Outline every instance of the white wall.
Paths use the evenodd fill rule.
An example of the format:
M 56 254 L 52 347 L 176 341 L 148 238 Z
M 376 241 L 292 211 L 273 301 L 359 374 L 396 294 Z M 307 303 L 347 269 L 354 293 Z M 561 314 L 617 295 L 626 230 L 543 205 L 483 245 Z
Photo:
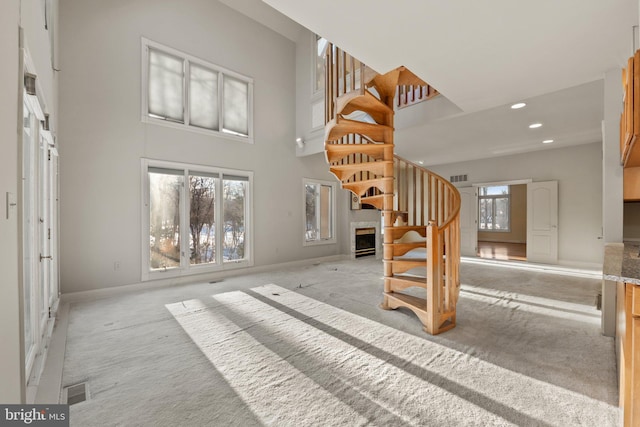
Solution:
M 18 244 L 18 210 L 14 209 L 11 218 L 7 220 L 6 192 L 18 195 L 18 170 L 17 163 L 19 146 L 17 133 L 18 123 L 18 71 L 19 48 L 18 33 L 20 0 L 6 0 L 0 3 L 0 54 L 2 58 L 0 62 L 0 92 L 2 96 L 0 103 L 0 141 L 2 141 L 2 156 L 0 156 L 0 237 L 0 269 L 1 273 L 0 288 L 0 360 L 0 403 L 21 403 L 25 397 L 21 379 L 21 361 L 19 293 Z
M 623 94 L 621 82 L 621 69 L 613 69 L 604 74 L 604 115 L 602 132 L 603 136 L 602 150 L 603 154 L 603 173 L 602 178 L 603 184 L 603 239 L 605 243 L 622 242 L 623 236 L 623 169 L 620 162 L 620 116 L 622 112 L 622 106 Z
M 302 246 L 302 178 L 331 179 L 323 158 L 319 156 L 295 158 L 295 43 L 214 0 L 108 2 L 97 0 L 62 0 L 60 14 L 60 90 L 61 212 L 62 290 L 68 292 L 139 283 L 141 276 L 141 222 L 140 158 L 144 157 L 249 170 L 254 170 L 254 257 L 256 266 L 340 254 L 340 245 Z M 254 78 L 254 120 L 255 144 L 240 143 L 220 138 L 140 122 L 141 37 L 143 36 Z M 116 261 L 120 263 L 119 271 L 113 268 Z M 345 203 L 339 199 L 339 210 Z
M 430 167 L 435 172 L 447 178 L 452 175 L 467 174 L 470 181 L 466 184 L 523 179 L 532 179 L 536 181 L 544 181 L 557 180 L 559 195 L 558 254 L 560 263 L 578 265 L 589 264 L 600 265 L 603 257 L 603 247 L 601 237 L 602 219 L 602 161 L 601 142 L 586 145 L 548 150 L 495 158 Z

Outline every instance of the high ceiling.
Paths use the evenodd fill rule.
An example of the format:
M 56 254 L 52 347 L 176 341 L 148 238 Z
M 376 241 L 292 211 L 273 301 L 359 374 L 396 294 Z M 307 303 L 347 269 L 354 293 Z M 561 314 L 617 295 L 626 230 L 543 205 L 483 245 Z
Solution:
M 602 79 L 606 71 L 622 68 L 633 51 L 633 27 L 638 23 L 638 0 L 493 0 L 489 1 L 465 0 L 448 1 L 436 0 L 322 0 L 262 0 L 293 20 L 334 42 L 378 71 L 385 72 L 403 64 L 435 87 L 450 101 L 458 112 L 451 117 L 398 131 L 398 153 L 412 160 L 422 160 L 429 164 L 463 160 L 486 153 L 490 156 L 599 141 L 602 117 L 603 91 Z M 523 110 L 513 111 L 508 105 L 523 100 L 529 104 Z M 542 122 L 544 127 L 532 131 L 527 126 L 533 122 Z M 554 139 L 554 143 L 542 146 L 541 139 Z

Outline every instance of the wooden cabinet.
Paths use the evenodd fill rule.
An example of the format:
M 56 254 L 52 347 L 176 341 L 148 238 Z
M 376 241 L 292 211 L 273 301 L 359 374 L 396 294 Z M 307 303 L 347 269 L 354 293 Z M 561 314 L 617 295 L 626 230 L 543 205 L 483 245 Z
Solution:
M 629 58 L 627 68 L 623 70 L 622 74 L 623 86 L 623 109 L 620 126 L 620 135 L 621 163 L 626 167 L 631 167 L 640 166 L 640 151 L 636 147 L 636 142 L 640 134 L 640 49 L 635 54 L 635 55 Z
M 640 201 L 640 167 L 630 167 L 628 168 L 624 168 L 623 173 L 623 195 L 624 201 Z
M 635 54 L 635 55 L 629 58 L 627 68 L 623 70 L 622 76 L 624 96 L 623 101 L 623 110 L 620 123 L 620 141 L 621 163 L 625 169 L 623 181 L 624 183 L 624 201 L 635 201 L 640 200 L 640 87 L 640 49 Z
M 617 285 L 617 322 L 616 343 L 619 359 L 619 365 L 620 405 L 623 409 L 623 423 L 624 427 L 640 426 L 640 285 L 620 282 Z

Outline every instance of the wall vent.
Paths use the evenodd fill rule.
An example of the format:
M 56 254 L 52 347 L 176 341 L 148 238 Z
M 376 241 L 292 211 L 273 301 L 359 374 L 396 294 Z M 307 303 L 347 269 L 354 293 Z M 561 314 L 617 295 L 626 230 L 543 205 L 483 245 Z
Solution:
M 452 176 L 450 177 L 450 181 L 451 183 L 464 182 L 468 180 L 467 178 L 467 174 L 462 174 L 464 175 L 458 175 Z

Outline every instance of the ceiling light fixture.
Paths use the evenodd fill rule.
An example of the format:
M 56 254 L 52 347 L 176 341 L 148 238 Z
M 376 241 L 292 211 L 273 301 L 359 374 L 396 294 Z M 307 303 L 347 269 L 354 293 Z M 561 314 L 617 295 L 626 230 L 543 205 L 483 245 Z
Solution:
M 511 105 L 511 109 L 518 109 L 522 108 L 526 106 L 526 103 L 521 102 L 519 103 L 518 103 Z
M 542 143 L 547 144 L 552 143 L 555 141 L 552 139 L 546 139 L 548 140 L 543 140 Z
M 302 137 L 298 137 L 297 139 L 296 137 L 296 144 L 297 144 L 299 148 L 303 148 L 305 144 L 305 142 Z
M 422 160 L 418 161 L 418 164 L 423 165 L 424 163 L 424 161 L 420 161 Z
M 530 124 L 529 127 L 531 129 L 533 129 L 542 127 L 542 124 L 540 123 L 532 123 L 534 124 Z

